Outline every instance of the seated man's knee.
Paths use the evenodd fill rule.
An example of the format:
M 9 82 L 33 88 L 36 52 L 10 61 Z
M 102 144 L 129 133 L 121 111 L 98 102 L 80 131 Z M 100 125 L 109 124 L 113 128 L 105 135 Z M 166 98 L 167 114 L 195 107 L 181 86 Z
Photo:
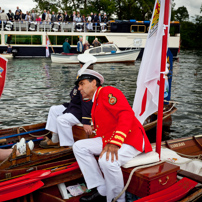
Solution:
M 64 115 L 61 115 L 56 118 L 57 123 L 64 125 L 67 127 L 70 126 L 69 121 Z
M 82 151 L 83 150 L 82 147 L 83 149 L 83 144 L 81 140 L 79 140 L 74 143 L 72 148 L 73 148 L 74 153 L 77 153 Z
M 106 157 L 106 153 L 104 153 L 101 159 L 100 157 L 98 161 L 101 168 L 103 167 L 107 168 L 112 167 L 114 166 L 115 162 L 111 162 L 111 156 L 110 154 L 109 159 L 107 162 Z

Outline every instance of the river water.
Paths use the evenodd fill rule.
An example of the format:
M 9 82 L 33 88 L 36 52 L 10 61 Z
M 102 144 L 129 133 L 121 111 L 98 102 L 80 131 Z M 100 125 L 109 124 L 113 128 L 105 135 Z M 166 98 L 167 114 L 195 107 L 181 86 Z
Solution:
M 57 105 L 70 100 L 69 97 L 69 93 L 73 86 L 80 65 L 57 64 L 51 63 L 50 58 L 38 58 L 26 59 L 9 59 L 8 64 L 7 78 L 3 94 L 0 100 L 0 128 L 6 128 L 32 124 L 46 121 L 47 116 L 50 106 Z M 163 139 L 172 139 L 194 135 L 202 134 L 202 55 L 202 51 L 181 51 L 174 63 L 172 90 L 172 100 L 179 102 L 177 106 L 177 111 L 172 116 L 172 124 L 169 131 L 164 131 L 163 135 Z M 132 105 L 135 93 L 137 76 L 141 61 L 136 61 L 135 65 L 133 64 L 96 64 L 93 69 L 103 74 L 105 81 L 105 85 L 111 85 L 122 90 L 131 105 Z

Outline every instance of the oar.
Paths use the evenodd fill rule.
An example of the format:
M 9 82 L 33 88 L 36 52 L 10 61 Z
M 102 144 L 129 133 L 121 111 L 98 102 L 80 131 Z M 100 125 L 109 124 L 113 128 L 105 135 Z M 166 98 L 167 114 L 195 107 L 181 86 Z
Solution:
M 0 185 L 0 200 L 5 199 L 3 200 L 8 200 L 19 197 L 20 196 L 25 195 L 34 191 L 43 186 L 43 182 L 40 180 L 44 179 L 58 175 L 78 169 L 79 167 L 77 163 L 78 162 L 76 162 L 69 166 L 56 169 L 52 170 L 43 170 L 37 171 L 39 172 L 34 171 L 28 174 L 18 178 L 4 182 L 3 181 Z M 32 185 L 34 186 L 30 191 L 29 187 L 32 187 Z M 62 170 L 60 169 L 65 168 Z M 9 195 L 7 194 L 10 193 Z
M 6 192 L 5 191 L 2 195 L 0 192 L 0 201 L 5 201 L 20 197 L 24 195 L 26 195 L 33 192 L 43 186 L 45 184 L 42 181 L 38 180 L 38 181 L 26 184 L 23 185 L 18 188 L 20 189 L 15 188 L 11 189 Z
M 63 167 L 50 170 L 39 170 L 33 171 L 21 177 L 16 178 L 11 180 L 5 181 L 0 183 L 0 191 L 4 188 L 2 187 L 8 186 L 8 185 L 17 183 L 21 181 L 25 181 L 31 179 L 44 179 L 48 177 L 58 175 L 64 172 L 68 172 L 68 169 L 74 168 L 75 169 L 79 168 L 78 164 L 79 163 L 75 162 L 68 166 L 65 166 Z
M 0 137 L 0 139 L 4 139 L 13 137 L 20 136 L 32 133 L 40 132 L 46 130 L 45 128 L 41 128 L 43 129 L 39 129 L 31 131 L 21 133 L 17 134 L 10 135 L 6 136 Z
M 196 174 L 183 170 L 179 169 L 181 170 L 177 171 L 177 173 L 179 176 L 186 177 L 199 183 L 202 183 L 202 176 Z

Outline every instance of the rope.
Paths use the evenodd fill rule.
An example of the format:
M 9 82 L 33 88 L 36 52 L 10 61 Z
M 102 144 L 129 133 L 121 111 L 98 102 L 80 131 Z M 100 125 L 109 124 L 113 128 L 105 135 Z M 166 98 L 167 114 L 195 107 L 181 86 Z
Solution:
M 163 111 L 163 114 L 171 111 L 174 107 L 176 103 L 174 103 L 170 109 L 166 111 Z
M 45 134 L 37 136 L 38 135 L 34 135 L 30 133 L 27 135 L 30 135 L 32 137 L 42 137 L 46 136 L 51 133 L 50 131 Z M 21 129 L 25 131 L 25 132 L 29 132 L 23 127 L 20 127 L 17 129 L 18 131 L 19 134 Z
M 159 162 L 158 162 L 147 165 L 136 167 L 132 170 L 130 174 L 127 182 L 125 186 L 121 192 L 113 201 L 114 202 L 116 202 L 124 192 L 125 192 L 129 185 L 132 178 L 134 172 L 139 169 L 144 168 L 145 168 L 161 164 L 162 163 L 166 161 L 161 161 Z

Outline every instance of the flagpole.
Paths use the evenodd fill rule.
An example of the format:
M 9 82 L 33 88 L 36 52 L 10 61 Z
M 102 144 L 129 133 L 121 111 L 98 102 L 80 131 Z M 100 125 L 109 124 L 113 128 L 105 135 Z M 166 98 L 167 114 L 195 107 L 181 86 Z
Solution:
M 164 91 L 165 81 L 164 74 L 161 72 L 165 72 L 166 62 L 167 49 L 168 33 L 169 14 L 170 0 L 165 0 L 164 17 L 164 26 L 165 26 L 163 38 L 162 45 L 161 65 L 160 82 L 159 96 L 158 115 L 157 124 L 156 143 L 156 151 L 159 155 L 160 158 L 161 153 L 161 149 L 162 131 L 163 114 L 164 98 Z

